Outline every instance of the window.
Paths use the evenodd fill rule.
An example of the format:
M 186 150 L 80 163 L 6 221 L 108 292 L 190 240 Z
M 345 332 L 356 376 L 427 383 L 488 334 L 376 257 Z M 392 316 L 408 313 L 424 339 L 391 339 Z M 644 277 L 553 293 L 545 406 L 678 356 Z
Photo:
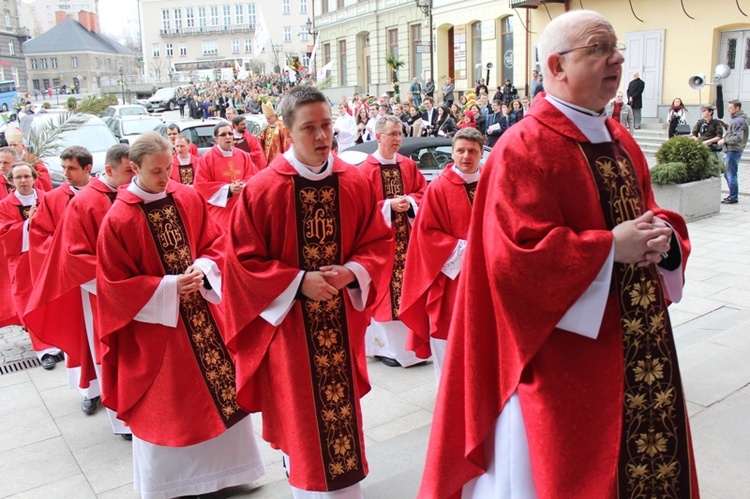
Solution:
M 389 29 L 387 32 L 387 36 L 389 47 L 389 51 L 398 59 L 398 29 Z
M 244 6 L 241 4 L 237 4 L 235 8 L 235 24 L 240 25 L 244 25 Z
M 323 45 L 324 51 L 324 64 L 327 64 L 331 59 L 331 47 L 330 43 L 327 43 Z
M 204 28 L 202 27 L 206 27 L 206 8 L 202 6 L 198 8 L 198 17 L 199 27 Z
M 186 42 L 178 42 L 178 48 L 180 57 L 181 56 L 186 56 L 187 54 Z
M 203 55 L 218 54 L 218 42 L 215 40 L 211 40 L 207 41 L 202 42 L 203 51 Z
M 231 5 L 223 5 L 223 23 L 225 27 L 229 27 L 231 24 Z
M 308 53 L 303 53 L 301 59 L 301 64 L 302 64 L 304 68 L 309 68 L 310 64 L 310 55 L 309 57 Z
M 245 38 L 247 39 L 244 39 L 244 51 L 247 53 L 252 52 L 252 49 L 253 39 L 249 38 Z
M 472 71 L 473 80 L 481 80 L 482 70 L 481 64 L 482 62 L 482 45 L 481 22 L 476 22 L 471 25 L 471 55 L 472 57 L 470 67 Z M 479 63 L 480 67 L 476 67 Z
M 415 24 L 410 26 L 411 42 L 411 73 L 412 77 L 417 77 L 422 75 L 422 60 L 423 58 L 422 54 L 417 51 L 417 47 L 422 43 L 422 28 L 421 24 Z
M 211 6 L 210 7 L 210 20 L 211 26 L 218 26 L 219 24 L 219 19 L 218 6 L 214 5 L 213 5 Z
M 338 42 L 339 56 L 339 82 L 341 86 L 347 86 L 347 65 L 346 44 L 346 40 L 341 40 Z
M 12 27 L 11 22 L 11 20 L 10 11 L 6 9 L 4 12 L 5 22 L 5 26 L 9 28 Z
M 232 39 L 231 41 L 232 53 L 239 53 L 239 45 L 240 47 L 239 39 Z
M 289 26 L 284 26 L 283 29 L 283 41 L 286 42 L 291 42 L 291 32 L 292 28 Z
M 47 59 L 46 58 L 42 58 L 41 60 L 40 58 L 41 64 L 41 68 L 43 69 L 47 69 L 48 67 Z
M 160 57 L 159 43 L 152 43 L 152 57 Z
M 165 48 L 165 53 L 167 57 L 172 57 L 173 55 L 173 44 L 171 43 L 166 43 Z
M 309 34 L 307 31 L 307 26 L 305 25 L 301 25 L 300 28 L 300 40 L 304 42 L 310 41 L 309 40 Z
M 181 30 L 182 28 L 183 21 L 182 16 L 182 12 L 181 8 L 175 8 L 173 13 L 174 15 L 174 19 L 175 29 L 177 30 Z
M 247 7 L 248 7 L 248 23 L 251 29 L 255 29 L 256 19 L 256 14 L 255 5 L 254 3 L 250 3 Z
M 100 62 L 99 57 L 95 57 L 95 68 L 99 68 Z
M 290 14 L 290 0 L 282 0 L 282 14 Z
M 330 0 L 321 0 L 321 13 L 325 13 L 324 14 L 329 12 L 329 6 L 328 1 Z
M 71 59 L 71 68 L 78 68 L 78 59 L 76 56 L 72 56 Z
M 345 6 L 345 0 L 337 0 L 337 8 L 339 9 L 343 9 Z
M 162 30 L 166 32 L 170 30 L 170 14 L 168 9 L 162 9 Z
M 307 0 L 299 0 L 299 4 L 300 8 L 299 12 L 302 13 L 307 13 Z
M 37 69 L 37 60 L 35 59 L 30 59 L 30 63 L 32 71 Z
M 195 26 L 194 13 L 194 11 L 192 7 L 187 7 L 186 10 L 186 26 L 190 28 Z
M 58 66 L 56 57 L 54 57 L 50 59 L 52 69 L 56 69 Z M 76 65 L 77 63 L 77 57 L 76 59 Z M 78 65 L 74 66 L 77 67 L 77 66 Z
M 8 42 L 9 50 L 9 55 L 14 55 L 15 53 L 15 49 L 14 45 L 13 40 L 9 40 Z

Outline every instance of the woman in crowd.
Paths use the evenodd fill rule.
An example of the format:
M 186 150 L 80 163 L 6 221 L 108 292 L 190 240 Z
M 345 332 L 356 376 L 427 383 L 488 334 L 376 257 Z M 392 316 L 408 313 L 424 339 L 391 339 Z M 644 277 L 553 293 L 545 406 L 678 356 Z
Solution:
M 452 137 L 457 130 L 457 126 L 449 108 L 447 105 L 441 105 L 438 109 L 438 120 L 436 126 L 436 136 Z
M 355 117 L 355 121 L 357 126 L 357 133 L 355 143 L 363 143 L 363 136 L 366 130 L 366 124 L 369 119 L 368 112 L 368 108 L 365 106 L 361 106 Z
M 422 136 L 422 131 L 423 123 L 419 109 L 415 106 L 411 106 L 409 109 L 410 116 L 407 122 L 408 130 L 408 136 L 413 137 L 418 137 Z
M 477 128 L 477 124 L 475 120 L 475 113 L 470 110 L 466 110 L 463 116 L 463 120 L 458 126 L 459 129 L 470 128 Z
M 487 122 L 487 118 L 481 110 L 479 104 L 474 103 L 470 108 L 474 113 L 475 120 L 477 125 L 477 129 L 483 134 L 486 134 Z
M 687 124 L 687 112 L 680 98 L 675 98 L 669 111 L 668 116 L 669 127 L 668 130 L 668 138 L 671 138 L 677 134 L 677 126 L 680 124 Z

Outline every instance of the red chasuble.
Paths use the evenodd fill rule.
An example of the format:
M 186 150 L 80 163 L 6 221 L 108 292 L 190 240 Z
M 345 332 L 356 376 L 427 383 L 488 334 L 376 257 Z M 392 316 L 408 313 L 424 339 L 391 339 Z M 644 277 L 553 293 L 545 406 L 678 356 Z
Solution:
M 267 165 L 264 153 L 259 141 L 255 136 L 246 131 L 245 131 L 240 139 L 235 139 L 234 146 L 247 153 L 251 156 L 253 163 L 256 167 L 257 170 L 263 170 Z
M 139 438 L 158 445 L 180 447 L 196 444 L 218 436 L 246 415 L 236 404 L 234 366 L 221 336 L 224 332 L 224 318 L 219 308 L 209 303 L 197 292 L 181 296 L 178 324 L 174 327 L 136 321 L 136 317 L 153 295 L 164 276 L 181 274 L 196 258 L 208 258 L 223 268 L 223 238 L 208 214 L 205 201 L 192 188 L 169 181 L 166 199 L 146 204 L 137 196 L 123 189 L 102 223 L 97 244 L 97 295 L 99 311 L 97 322 L 102 348 L 102 402 L 127 423 Z
M 223 156 L 218 146 L 214 146 L 200 158 L 200 162 L 193 186 L 203 197 L 207 201 L 222 187 L 236 180 L 247 183 L 249 179 L 259 171 L 253 163 L 250 155 L 236 148 L 232 148 L 232 156 L 227 159 Z M 232 195 L 228 198 L 226 207 L 221 207 L 208 204 L 208 209 L 218 227 L 223 231 L 227 230 L 232 209 L 240 196 Z
M 621 294 L 613 290 L 608 299 L 598 338 L 594 340 L 554 327 L 597 276 L 611 249 L 613 239 L 605 221 L 591 167 L 581 145 L 589 145 L 586 137 L 561 113 L 542 98 L 493 150 L 478 186 L 443 373 L 436 406 L 420 497 L 460 497 L 462 485 L 487 469 L 484 444 L 506 402 L 517 390 L 525 424 L 535 485 L 539 497 L 607 498 L 616 496 L 625 403 L 624 339 L 637 330 L 648 336 L 654 328 L 663 331 L 664 323 L 632 324 L 629 330 L 620 309 Z M 684 265 L 690 249 L 686 227 L 680 215 L 660 208 L 654 202 L 647 162 L 634 140 L 622 126 L 610 119 L 606 123 L 612 138 L 628 155 L 618 159 L 618 167 L 635 175 L 642 210 L 650 210 L 671 224 L 681 245 Z M 662 436 L 644 434 L 641 455 L 662 457 Z M 667 484 L 670 473 L 658 477 L 657 471 L 638 465 L 629 470 L 635 480 L 640 472 L 652 484 Z M 648 409 L 673 410 L 677 396 L 673 391 Z M 622 294 L 643 304 L 642 296 L 651 296 L 647 289 Z M 695 470 L 691 457 L 674 465 L 675 470 Z M 650 362 L 644 369 L 658 378 L 657 367 Z M 667 417 L 684 431 L 688 422 Z M 674 497 L 690 497 L 691 490 L 681 489 Z M 698 496 L 697 483 L 692 483 L 692 495 Z M 662 287 L 658 280 L 650 282 L 654 289 Z M 672 373 L 679 379 L 675 363 Z M 671 333 L 661 337 L 669 342 Z
M 96 243 L 100 225 L 116 196 L 105 183 L 95 178 L 90 185 L 71 200 L 50 245 L 49 253 L 39 273 L 38 284 L 33 292 L 24 318 L 32 330 L 39 332 L 40 337 L 64 351 L 75 365 L 82 365 L 81 388 L 87 388 L 89 381 L 96 378 L 84 322 L 83 306 L 80 286 L 96 278 Z M 96 316 L 96 295 L 90 295 L 92 310 Z
M 25 222 L 28 218 L 30 206 L 23 206 L 15 195 L 10 195 L 0 202 L 0 243 L 2 244 L 4 257 L 7 262 L 7 275 L 9 279 L 9 291 L 7 303 L 10 309 L 2 314 L 7 318 L 8 324 L 22 324 L 21 318 L 26 307 L 32 290 L 29 262 L 29 252 L 21 252 Z M 29 330 L 33 348 L 37 352 L 53 347 L 44 342 Z M 37 191 L 38 201 L 43 195 L 43 191 Z
M 19 318 L 16 313 L 11 296 L 11 274 L 7 271 L 0 274 L 0 327 L 19 324 L 21 323 Z M 0 200 L 4 200 L 13 189 L 13 185 L 9 183 L 5 175 L 0 175 Z M 2 267 L 7 268 L 7 262 L 2 262 Z
M 38 175 L 37 181 L 35 183 L 35 188 L 48 192 L 54 189 L 51 181 L 51 177 L 48 170 L 46 166 L 42 161 L 37 161 L 39 162 L 34 163 L 33 168 L 37 171 Z
M 70 201 L 75 195 L 68 183 L 64 183 L 47 193 L 43 198 L 30 224 L 29 237 L 29 251 L 32 281 L 36 284 L 45 258 L 50 249 L 53 235 L 61 220 L 64 212 Z
M 406 348 L 412 350 L 421 358 L 429 358 L 431 354 L 429 343 L 430 336 L 443 340 L 447 338 L 458 286 L 458 278 L 453 280 L 440 271 L 458 244 L 459 239 L 466 240 L 468 232 L 472 203 L 477 183 L 467 184 L 448 164 L 440 176 L 427 187 L 415 220 L 407 253 L 399 318 L 409 327 Z
M 0 174 L 0 201 L 9 195 L 8 194 L 14 190 L 13 184 L 9 182 L 4 174 Z
M 186 185 L 193 185 L 196 171 L 200 161 L 200 159 L 197 155 L 189 154 L 190 160 L 189 165 L 181 165 L 176 154 L 173 157 L 171 179 Z
M 379 210 L 387 200 L 400 195 L 410 195 L 419 206 L 427 186 L 427 182 L 414 161 L 396 153 L 397 165 L 382 165 L 370 154 L 360 166 L 360 170 L 366 174 L 374 187 Z M 375 306 L 373 312 L 373 317 L 376 321 L 383 322 L 398 320 L 398 312 L 401 301 L 402 284 L 408 243 L 411 230 L 407 213 L 397 213 L 392 210 L 391 227 L 395 237 L 395 258 L 392 273 L 389 294 L 383 295 Z
M 355 484 L 367 474 L 359 399 L 370 389 L 366 365 L 364 339 L 370 311 L 355 311 L 345 288 L 329 301 L 296 300 L 279 326 L 273 326 L 259 315 L 290 285 L 301 270 L 313 270 L 329 263 L 357 262 L 365 268 L 373 279 L 368 300 L 370 304 L 385 286 L 377 281 L 378 276 L 390 275 L 388 256 L 393 250 L 393 239 L 378 210 L 371 186 L 361 171 L 335 158 L 331 177 L 318 181 L 308 181 L 302 178 L 283 156 L 278 156 L 270 166 L 252 178 L 240 197 L 240 208 L 233 211 L 223 295 L 230 325 L 227 344 L 236 356 L 238 379 L 238 400 L 241 406 L 252 412 L 263 411 L 263 438 L 291 457 L 291 485 L 304 490 L 321 491 L 337 490 Z

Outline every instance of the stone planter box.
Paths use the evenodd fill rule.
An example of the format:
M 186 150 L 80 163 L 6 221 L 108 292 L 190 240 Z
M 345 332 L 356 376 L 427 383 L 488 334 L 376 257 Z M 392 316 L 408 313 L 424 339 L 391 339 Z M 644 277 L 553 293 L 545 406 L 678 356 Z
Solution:
M 719 214 L 721 205 L 721 177 L 714 177 L 709 179 L 683 184 L 672 184 L 664 185 L 652 184 L 654 194 L 656 202 L 660 207 L 680 213 L 687 222 Z

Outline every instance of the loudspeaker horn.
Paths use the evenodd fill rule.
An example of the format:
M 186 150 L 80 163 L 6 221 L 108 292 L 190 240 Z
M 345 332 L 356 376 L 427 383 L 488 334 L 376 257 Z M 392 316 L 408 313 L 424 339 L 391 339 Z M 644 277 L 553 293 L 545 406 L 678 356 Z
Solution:
M 492 62 L 488 62 L 486 65 L 487 70 L 488 69 L 492 69 L 494 65 L 493 64 Z
M 714 77 L 713 75 L 714 80 L 719 81 L 717 80 L 725 79 L 729 77 L 731 71 L 729 66 L 725 64 L 720 64 L 715 67 L 714 73 Z
M 699 90 L 705 86 L 706 74 L 700 73 L 690 77 L 688 82 L 690 87 L 695 90 Z

